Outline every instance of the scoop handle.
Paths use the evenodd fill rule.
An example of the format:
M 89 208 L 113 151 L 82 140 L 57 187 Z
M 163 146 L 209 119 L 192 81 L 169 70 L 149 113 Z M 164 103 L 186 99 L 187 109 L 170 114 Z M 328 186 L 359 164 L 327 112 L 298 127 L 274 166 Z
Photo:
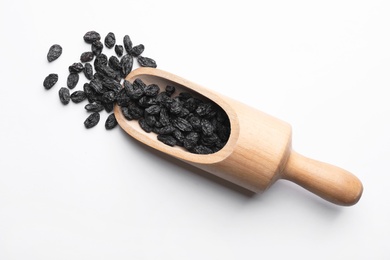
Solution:
M 328 201 L 339 205 L 350 206 L 358 202 L 363 192 L 363 186 L 359 179 L 351 173 L 343 169 L 326 163 L 307 158 L 293 151 L 292 151 L 289 157 L 281 177 L 282 179 L 286 179 L 295 183 L 310 191 Z

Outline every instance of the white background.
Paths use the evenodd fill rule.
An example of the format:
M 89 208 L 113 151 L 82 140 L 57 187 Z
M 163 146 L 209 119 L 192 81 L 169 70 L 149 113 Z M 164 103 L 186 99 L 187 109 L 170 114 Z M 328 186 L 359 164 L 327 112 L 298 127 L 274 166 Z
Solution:
M 192 3 L 184 1 L 17 1 L 0 0 L 0 260 L 69 259 L 358 259 L 390 259 L 390 175 L 388 167 L 390 142 L 390 1 L 196 1 Z M 81 53 L 90 49 L 81 37 L 89 30 L 97 30 L 103 37 L 112 30 L 120 43 L 125 34 L 129 34 L 134 44 L 143 43 L 146 47 L 144 55 L 156 59 L 159 68 L 176 74 L 241 101 L 290 123 L 293 127 L 293 148 L 307 156 L 343 167 L 358 176 L 366 188 L 359 203 L 345 208 L 330 204 L 292 183 L 279 181 L 263 194 L 251 196 L 233 186 L 144 147 L 126 135 L 119 127 L 107 132 L 103 125 L 108 114 L 103 113 L 99 125 L 87 131 L 82 123 L 88 115 L 83 108 L 86 103 L 64 106 L 59 102 L 58 89 L 66 85 L 67 67 L 78 60 Z M 63 54 L 58 60 L 49 64 L 46 59 L 48 48 L 56 42 L 63 46 Z M 43 79 L 52 72 L 59 74 L 59 81 L 49 92 L 42 87 Z M 86 79 L 82 74 L 77 89 L 81 89 Z

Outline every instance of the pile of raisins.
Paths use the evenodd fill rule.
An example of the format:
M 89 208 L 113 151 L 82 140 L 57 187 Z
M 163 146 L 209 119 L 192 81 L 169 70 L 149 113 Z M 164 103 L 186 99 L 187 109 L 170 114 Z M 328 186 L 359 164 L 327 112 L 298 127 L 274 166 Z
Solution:
M 137 59 L 139 66 L 156 68 L 158 64 L 152 59 L 142 55 L 145 48 L 143 44 L 133 46 L 131 39 L 128 35 L 124 36 L 122 45 L 117 44 L 115 34 L 111 32 L 106 35 L 103 45 L 99 32 L 89 31 L 83 37 L 85 42 L 91 45 L 90 51 L 83 52 L 80 56 L 80 62 L 76 62 L 68 67 L 67 87 L 60 87 L 59 92 L 59 99 L 65 106 L 71 101 L 76 104 L 88 99 L 85 110 L 91 113 L 83 123 L 87 129 L 97 126 L 100 120 L 100 112 L 104 110 L 109 114 L 104 125 L 107 130 L 112 129 L 117 125 L 117 120 L 112 112 L 115 104 L 119 105 L 125 118 L 129 120 L 138 120 L 140 127 L 146 132 L 156 132 L 158 140 L 170 146 L 182 146 L 190 152 L 198 154 L 209 154 L 219 151 L 226 143 L 230 134 L 230 123 L 226 114 L 220 107 L 209 101 L 204 101 L 184 92 L 174 95 L 175 86 L 165 86 L 165 91 L 160 92 L 160 87 L 154 84 L 146 85 L 141 79 L 137 79 L 132 83 L 124 79 L 133 70 L 133 59 Z M 62 46 L 55 44 L 48 49 L 47 60 L 52 63 L 62 55 Z M 51 89 L 58 81 L 58 74 L 51 73 L 44 79 L 43 86 L 47 89 Z M 90 81 L 83 85 L 83 90 L 77 90 L 70 92 L 78 85 L 80 72 Z M 114 55 L 109 58 L 103 53 L 104 46 L 110 49 L 114 48 L 116 56 Z

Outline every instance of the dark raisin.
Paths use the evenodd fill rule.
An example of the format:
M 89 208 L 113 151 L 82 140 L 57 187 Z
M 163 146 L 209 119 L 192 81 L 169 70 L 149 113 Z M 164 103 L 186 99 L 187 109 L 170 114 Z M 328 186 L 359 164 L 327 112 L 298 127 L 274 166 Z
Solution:
M 198 106 L 201 102 L 200 100 L 190 97 L 191 98 L 189 98 L 184 102 L 183 107 L 189 110 L 189 112 L 192 112 L 196 110 Z
M 86 52 L 82 53 L 80 57 L 80 61 L 84 63 L 87 62 L 89 62 L 93 60 L 94 56 L 93 52 Z
M 184 147 L 188 150 L 190 150 L 197 145 L 198 140 L 199 142 L 200 135 L 196 132 L 190 132 L 185 138 L 183 142 Z
M 84 41 L 90 44 L 97 40 L 100 40 L 101 39 L 100 34 L 95 31 L 90 31 L 86 33 L 83 38 L 84 38 Z
M 161 127 L 159 130 L 159 134 L 169 134 L 173 133 L 176 129 L 175 127 L 171 125 L 166 125 L 168 126 Z
M 59 96 L 61 103 L 65 105 L 69 103 L 70 99 L 70 94 L 69 89 L 62 87 L 59 91 Z
M 103 49 L 103 43 L 101 41 L 97 40 L 93 42 L 91 46 L 91 51 L 92 51 L 95 56 L 96 54 L 96 56 L 101 54 Z
M 115 34 L 111 32 L 109 32 L 105 38 L 104 42 L 106 47 L 112 49 L 110 48 L 114 47 L 116 41 Z
M 208 103 L 202 103 L 200 104 L 199 104 L 195 111 L 196 111 L 196 113 L 200 116 L 204 116 L 210 113 L 212 108 L 212 104 Z
M 92 102 L 94 103 L 87 104 L 85 107 L 85 109 L 89 112 L 99 112 L 103 110 L 104 110 L 104 106 L 101 104 L 97 102 Z
M 171 104 L 170 109 L 170 113 L 175 114 L 173 115 L 177 115 L 181 113 L 182 109 L 182 105 L 179 101 L 175 101 Z
M 194 130 L 199 131 L 200 131 L 202 126 L 201 125 L 201 121 L 199 117 L 193 116 L 191 117 L 190 117 L 188 121 L 189 121 L 189 122 L 192 126 Z
M 96 78 L 95 78 L 91 80 L 89 84 L 92 89 L 97 93 L 98 93 L 102 94 L 103 92 L 103 86 L 100 80 Z
M 108 66 L 117 71 L 121 71 L 122 67 L 120 62 L 116 56 L 111 56 L 108 61 Z
M 129 54 L 135 57 L 136 57 L 142 54 L 144 50 L 145 49 L 143 44 L 140 44 L 135 46 L 130 50 Z
M 139 107 L 135 104 L 134 103 L 130 103 L 128 107 L 129 111 L 129 113 L 132 117 L 134 119 L 138 119 L 142 117 L 143 117 L 144 113 L 144 110 Z
M 215 130 L 213 126 L 210 122 L 210 121 L 206 119 L 202 119 L 201 121 L 201 125 L 202 133 L 207 136 L 209 136 L 213 134 L 214 130 Z
M 116 97 L 116 101 L 118 105 L 123 107 L 128 106 L 130 101 L 131 101 L 129 96 L 126 93 L 126 92 L 124 88 L 122 89 L 117 93 Z
M 146 85 L 140 78 L 138 78 L 134 80 L 133 84 L 135 88 L 138 88 L 145 89 Z
M 124 47 L 127 53 L 130 54 L 132 47 L 132 42 L 129 36 L 127 35 L 125 35 L 123 41 Z
M 88 129 L 93 127 L 97 125 L 100 119 L 100 114 L 97 112 L 92 113 L 89 117 L 88 115 L 87 119 L 84 122 L 85 127 Z
M 183 118 L 187 117 L 190 113 L 188 109 L 184 108 L 182 108 L 178 116 Z
M 170 85 L 167 85 L 165 91 L 170 97 L 175 91 L 175 87 Z
M 140 126 L 145 132 L 150 133 L 152 131 L 152 127 L 147 124 L 145 119 L 144 118 L 140 118 L 138 121 L 138 122 Z
M 79 80 L 79 74 L 77 73 L 70 73 L 67 78 L 67 86 L 71 89 L 73 89 L 77 84 Z
M 113 113 L 109 115 L 106 120 L 105 124 L 105 128 L 108 130 L 113 129 L 118 124 L 114 113 Z
M 158 105 L 153 105 L 145 109 L 146 112 L 151 115 L 156 115 L 160 113 L 161 109 L 162 108 Z
M 210 154 L 214 152 L 209 148 L 202 145 L 201 145 L 194 147 L 191 151 L 192 153 L 199 154 Z
M 88 80 L 92 80 L 93 76 L 93 68 L 91 64 L 89 63 L 85 63 L 84 67 L 84 71 L 83 71 L 85 76 Z
M 180 130 L 184 132 L 189 132 L 193 130 L 193 129 L 191 125 L 188 121 L 184 119 L 179 117 L 179 118 L 174 119 L 172 122 L 173 126 L 174 126 Z
M 133 120 L 133 117 L 130 115 L 128 107 L 121 107 L 121 110 L 124 117 L 128 120 Z
M 140 56 L 139 55 L 137 59 L 140 66 L 145 67 L 149 67 L 156 68 L 157 66 L 156 62 L 152 59 L 147 57 Z
M 49 49 L 47 56 L 47 60 L 50 62 L 51 62 L 57 59 L 61 56 L 62 52 L 62 47 L 60 45 L 56 44 L 53 44 Z
M 83 63 L 73 63 L 73 64 L 68 67 L 70 68 L 68 68 L 70 73 L 78 73 L 82 71 L 83 71 L 84 67 L 82 64 Z
M 115 45 L 115 52 L 118 57 L 121 57 L 123 54 L 123 50 L 124 50 L 122 45 Z
M 151 97 L 144 96 L 142 97 L 138 100 L 138 104 L 142 107 L 146 108 L 157 104 L 156 99 Z
M 109 91 L 105 92 L 102 96 L 102 101 L 105 103 L 112 103 L 115 99 L 116 96 L 114 91 Z
M 74 92 L 70 95 L 71 100 L 75 103 L 79 103 L 83 101 L 87 98 L 86 93 L 83 91 L 79 90 Z
M 201 139 L 201 144 L 210 148 L 214 147 L 216 143 L 220 143 L 221 141 L 217 134 L 214 133 L 209 136 L 207 136 L 203 135 Z
M 112 112 L 114 108 L 114 103 L 112 102 L 108 102 L 110 103 L 103 103 L 103 106 L 105 110 L 107 113 L 111 113 Z
M 160 118 L 159 122 L 164 126 L 166 126 L 170 124 L 170 118 L 168 114 L 166 109 L 164 108 L 162 108 L 160 112 Z
M 170 135 L 166 135 L 160 134 L 157 136 L 157 139 L 165 144 L 173 147 L 177 143 L 175 138 Z
M 133 57 L 127 54 L 122 57 L 120 62 L 121 68 L 121 75 L 124 79 L 131 71 L 133 66 Z
M 151 85 L 146 86 L 144 92 L 146 96 L 154 97 L 157 96 L 160 90 L 161 89 L 157 86 L 159 85 L 153 84 L 149 84 Z
M 57 74 L 51 73 L 53 74 L 49 74 L 44 80 L 43 85 L 45 89 L 50 89 L 57 83 L 58 79 L 58 74 Z
M 190 98 L 192 98 L 192 95 L 190 93 L 182 92 L 178 95 L 179 100 L 181 101 L 185 101 L 189 99 Z
M 217 125 L 217 133 L 220 139 L 225 142 L 227 141 L 230 135 L 230 127 L 222 124 L 221 125 Z
M 180 130 L 176 129 L 175 129 L 172 134 L 173 137 L 177 140 L 178 144 L 183 145 L 184 139 L 185 141 L 185 137 L 184 135 Z
M 151 115 L 146 115 L 145 118 L 146 123 L 150 126 L 152 127 L 155 126 L 156 122 L 156 120 L 155 116 Z

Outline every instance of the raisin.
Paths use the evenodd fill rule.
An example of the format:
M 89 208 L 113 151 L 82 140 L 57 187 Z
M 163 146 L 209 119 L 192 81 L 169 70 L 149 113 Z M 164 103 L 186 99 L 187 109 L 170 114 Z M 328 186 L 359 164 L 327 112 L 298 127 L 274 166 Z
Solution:
M 124 88 L 122 89 L 117 93 L 116 97 L 116 101 L 118 105 L 124 107 L 124 106 L 128 106 L 130 101 L 131 101 L 129 96 L 126 93 L 125 89 Z
M 79 74 L 77 73 L 70 73 L 67 78 L 67 86 L 71 89 L 73 89 L 77 84 L 79 80 Z
M 127 53 L 130 54 L 132 47 L 132 42 L 129 36 L 130 35 L 125 35 L 123 41 L 124 47 Z
M 192 112 L 198 108 L 198 106 L 201 102 L 198 100 L 194 98 L 191 97 L 189 98 L 184 102 L 183 107 L 189 110 L 189 112 Z
M 138 121 L 138 122 L 140 126 L 145 132 L 150 133 L 152 131 L 152 127 L 147 124 L 145 119 L 144 118 L 140 118 Z
M 135 57 L 136 57 L 142 54 L 144 50 L 145 49 L 143 44 L 140 44 L 135 46 L 130 50 L 129 54 Z
M 120 57 L 123 55 L 123 50 L 124 50 L 122 45 L 115 45 L 115 52 L 119 58 Z
M 161 127 L 159 130 L 159 134 L 169 134 L 173 133 L 176 129 L 175 127 L 171 125 L 166 125 L 168 126 Z
M 145 118 L 146 123 L 150 126 L 152 127 L 155 126 L 156 122 L 156 120 L 155 116 L 151 115 L 146 115 Z
M 190 150 L 197 145 L 198 140 L 199 142 L 200 135 L 196 132 L 190 132 L 185 138 L 183 142 L 184 147 L 188 150 Z
M 201 140 L 201 144 L 210 148 L 214 147 L 216 143 L 220 143 L 221 141 L 218 136 L 214 133 L 209 136 L 202 136 Z
M 192 153 L 199 154 L 210 154 L 214 152 L 209 148 L 202 145 L 201 145 L 194 147 L 191 151 Z
M 165 91 L 170 97 L 175 91 L 175 87 L 170 85 L 167 85 Z
M 175 114 L 173 115 L 177 115 L 181 113 L 182 109 L 182 105 L 179 101 L 175 101 L 171 104 L 170 109 L 170 113 Z
M 188 121 L 184 119 L 179 117 L 179 118 L 174 119 L 172 123 L 173 123 L 173 127 L 174 126 L 180 130 L 184 132 L 189 132 L 193 130 L 191 125 Z
M 145 113 L 146 112 L 151 115 L 156 115 L 160 113 L 161 109 L 159 105 L 153 105 L 145 109 Z
M 84 67 L 84 71 L 83 71 L 85 76 L 88 80 L 92 80 L 93 76 L 93 68 L 91 64 L 89 63 L 85 63 Z
M 112 49 L 110 48 L 114 47 L 116 41 L 115 34 L 111 32 L 109 32 L 105 38 L 104 42 L 106 47 Z
M 153 84 L 149 84 L 151 85 L 146 86 L 144 91 L 146 96 L 153 97 L 157 96 L 160 90 L 161 89 L 157 86 L 159 85 Z
M 117 71 L 121 71 L 122 67 L 120 62 L 117 57 L 113 56 L 111 56 L 108 61 L 108 66 L 113 69 Z
M 202 133 L 207 136 L 208 136 L 212 135 L 214 131 L 214 127 L 213 126 L 210 122 L 210 121 L 206 119 L 202 119 L 201 121 L 201 125 Z
M 200 116 L 204 116 L 211 112 L 212 106 L 210 103 L 203 103 L 199 104 L 195 111 L 196 111 L 196 113 Z
M 141 106 L 146 108 L 157 104 L 156 99 L 151 97 L 144 96 L 142 97 L 138 100 L 138 104 Z
M 84 67 L 82 64 L 83 63 L 73 63 L 73 64 L 68 67 L 70 68 L 68 68 L 70 73 L 78 73 L 82 71 L 83 71 Z
M 133 120 L 133 117 L 130 115 L 128 107 L 121 107 L 121 111 L 124 117 L 128 120 Z
M 62 87 L 59 91 L 59 96 L 61 103 L 65 105 L 69 103 L 70 99 L 70 94 L 69 89 Z
M 178 141 L 176 142 L 182 146 L 185 139 L 185 137 L 181 131 L 177 129 L 175 129 L 172 134 L 172 136 Z
M 105 103 L 110 103 L 114 102 L 115 98 L 115 96 L 116 96 L 114 91 L 109 91 L 105 92 L 102 96 L 102 101 Z
M 100 114 L 97 112 L 92 113 L 89 117 L 88 115 L 87 119 L 84 122 L 85 127 L 88 129 L 93 127 L 97 125 L 100 119 Z
M 200 131 L 202 126 L 201 125 L 201 121 L 199 117 L 193 116 L 191 117 L 190 117 L 188 121 L 189 121 L 189 122 L 192 126 L 194 130 L 199 131 Z
M 170 124 L 170 118 L 168 114 L 166 109 L 164 108 L 162 108 L 160 112 L 160 120 L 159 120 L 162 125 L 165 126 L 166 126 Z
M 48 75 L 44 80 L 43 85 L 45 89 L 50 89 L 57 83 L 58 79 L 58 74 L 52 73 Z
M 70 99 L 75 103 L 79 103 L 83 101 L 87 98 L 86 93 L 83 91 L 79 90 L 74 92 L 70 95 Z
M 80 61 L 84 63 L 87 62 L 89 62 L 93 60 L 94 56 L 93 52 L 86 52 L 82 53 L 80 57 Z
M 85 109 L 89 112 L 99 112 L 103 110 L 104 110 L 104 109 L 103 105 L 97 102 L 92 102 L 94 103 L 87 104 L 85 107 Z
M 140 66 L 145 67 L 149 67 L 156 68 L 157 66 L 156 62 L 152 59 L 147 57 L 139 56 L 138 56 L 137 60 L 140 65 Z
M 103 49 L 103 43 L 101 41 L 97 40 L 93 42 L 91 46 L 91 50 L 93 54 L 97 56 L 101 54 Z
M 139 78 L 138 78 L 134 80 L 133 84 L 135 88 L 140 88 L 144 89 L 146 86 L 146 84 Z
M 106 120 L 105 124 L 105 128 L 108 130 L 110 130 L 116 127 L 117 125 L 118 124 L 114 113 L 113 113 L 109 115 Z
M 103 86 L 100 80 L 96 78 L 95 78 L 91 80 L 89 84 L 92 89 L 97 93 L 98 93 L 102 94 L 103 92 Z
M 129 111 L 129 113 L 132 117 L 134 119 L 138 119 L 142 117 L 143 117 L 144 113 L 144 110 L 139 107 L 135 104 L 134 103 L 130 103 L 128 107 Z
M 86 33 L 83 38 L 84 38 L 84 41 L 90 44 L 91 44 L 96 41 L 101 39 L 100 34 L 95 31 L 90 31 Z
M 157 139 L 165 144 L 173 147 L 177 143 L 175 138 L 170 135 L 166 135 L 160 134 L 157 136 Z
M 121 75 L 124 79 L 131 71 L 133 66 L 133 57 L 127 54 L 122 57 L 120 62 L 121 68 Z
M 56 44 L 55 44 L 50 47 L 48 52 L 47 55 L 47 59 L 50 63 L 51 62 L 57 59 L 61 56 L 62 52 L 62 47 L 60 45 Z

